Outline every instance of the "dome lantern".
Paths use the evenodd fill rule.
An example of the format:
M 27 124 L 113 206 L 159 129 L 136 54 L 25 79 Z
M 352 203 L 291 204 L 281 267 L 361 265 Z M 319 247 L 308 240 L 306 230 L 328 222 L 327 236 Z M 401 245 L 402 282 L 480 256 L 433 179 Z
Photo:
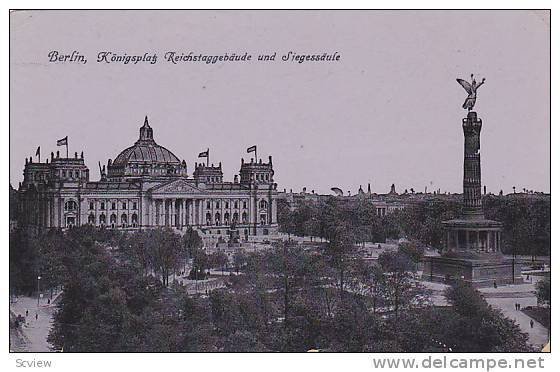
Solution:
M 140 129 L 140 135 L 139 140 L 142 141 L 153 141 L 153 129 L 149 126 L 148 119 L 147 115 L 146 114 L 145 119 L 143 126 Z

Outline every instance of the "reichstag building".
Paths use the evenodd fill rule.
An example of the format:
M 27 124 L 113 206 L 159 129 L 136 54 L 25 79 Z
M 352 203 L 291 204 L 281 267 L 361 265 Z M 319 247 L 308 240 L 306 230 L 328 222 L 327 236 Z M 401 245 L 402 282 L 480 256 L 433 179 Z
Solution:
M 218 235 L 233 231 L 241 238 L 248 239 L 252 236 L 272 235 L 277 233 L 277 185 L 274 181 L 272 157 L 266 162 L 257 159 L 246 162 L 242 159 L 239 174 L 235 176 L 233 182 L 223 180 L 222 165 L 196 163 L 192 176 L 188 175 L 186 162 L 178 158 L 169 150 L 155 142 L 147 117 L 140 129 L 139 138 L 132 146 L 125 149 L 113 160 L 109 159 L 106 168 L 100 166 L 101 180 L 90 181 L 89 169 L 85 166 L 83 153 L 68 157 L 61 157 L 59 151 L 44 162 L 35 162 L 30 158 L 25 160 L 24 179 L 18 189 L 21 223 L 42 228 L 59 228 L 64 229 L 87 224 L 108 228 L 129 230 L 164 227 L 182 230 L 189 226 L 208 234 Z

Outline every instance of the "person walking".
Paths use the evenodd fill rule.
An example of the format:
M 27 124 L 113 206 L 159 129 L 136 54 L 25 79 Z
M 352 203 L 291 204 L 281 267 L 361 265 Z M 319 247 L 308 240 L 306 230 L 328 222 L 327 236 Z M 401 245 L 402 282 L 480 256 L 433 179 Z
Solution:
M 27 309 L 26 308 L 25 316 L 27 317 L 29 314 L 29 310 Z
M 531 318 L 530 323 L 531 330 L 534 326 L 534 322 Z
M 36 311 L 35 318 L 37 321 L 38 319 L 38 314 Z

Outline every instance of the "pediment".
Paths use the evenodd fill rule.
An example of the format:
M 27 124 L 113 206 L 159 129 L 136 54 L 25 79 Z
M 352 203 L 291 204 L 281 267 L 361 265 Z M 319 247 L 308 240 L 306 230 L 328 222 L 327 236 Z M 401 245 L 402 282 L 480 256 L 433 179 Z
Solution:
M 184 180 L 176 180 L 159 186 L 157 186 L 151 189 L 152 194 L 158 195 L 167 194 L 193 194 L 200 193 L 203 191 Z

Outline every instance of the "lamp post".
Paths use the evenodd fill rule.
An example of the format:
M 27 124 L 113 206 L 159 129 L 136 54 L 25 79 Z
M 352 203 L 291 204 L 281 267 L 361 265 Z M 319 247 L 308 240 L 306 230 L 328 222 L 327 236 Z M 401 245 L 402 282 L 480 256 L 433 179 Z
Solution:
M 40 284 L 41 276 L 39 276 L 41 275 L 37 276 L 37 307 L 39 307 L 40 297 Z

